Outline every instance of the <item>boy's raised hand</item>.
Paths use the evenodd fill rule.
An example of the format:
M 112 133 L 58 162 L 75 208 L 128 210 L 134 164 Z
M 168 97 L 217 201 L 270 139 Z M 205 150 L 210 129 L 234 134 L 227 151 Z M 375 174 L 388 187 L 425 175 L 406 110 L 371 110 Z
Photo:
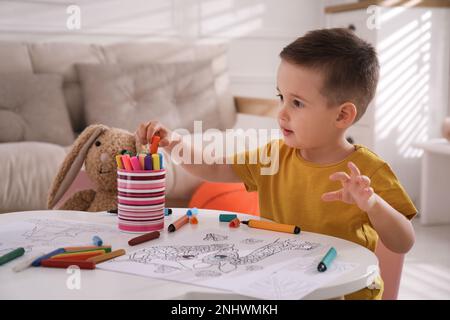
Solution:
M 343 187 L 339 190 L 331 192 L 325 193 L 321 196 L 323 201 L 341 201 L 350 204 L 356 204 L 362 211 L 368 212 L 376 202 L 374 190 L 370 186 L 370 180 L 367 176 L 361 175 L 360 171 L 356 165 L 352 162 L 348 162 L 348 166 L 350 170 L 350 176 L 344 172 L 337 172 L 331 175 L 329 180 L 340 181 Z
M 175 134 L 168 129 L 159 122 L 157 121 L 148 121 L 150 122 L 141 123 L 138 127 L 135 133 L 136 141 L 142 145 L 147 145 L 145 144 L 151 143 L 151 140 L 154 135 L 158 135 L 160 138 L 159 146 L 166 147 L 170 146 L 173 142 L 177 142 L 179 136 Z

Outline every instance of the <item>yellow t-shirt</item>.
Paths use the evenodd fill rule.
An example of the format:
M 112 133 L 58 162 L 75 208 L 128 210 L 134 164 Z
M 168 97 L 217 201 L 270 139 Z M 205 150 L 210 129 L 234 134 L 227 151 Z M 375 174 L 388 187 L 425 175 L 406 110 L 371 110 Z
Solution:
M 233 169 L 242 180 L 248 191 L 258 191 L 261 216 L 282 223 L 298 225 L 301 230 L 329 235 L 355 242 L 373 251 L 376 247 L 378 236 L 371 223 L 367 214 L 354 205 L 347 204 L 339 201 L 325 202 L 321 199 L 322 194 L 342 188 L 340 181 L 331 181 L 328 176 L 339 171 L 350 172 L 346 164 L 350 161 L 354 162 L 363 175 L 368 176 L 371 180 L 371 186 L 377 194 L 398 211 L 409 219 L 413 218 L 417 211 L 411 200 L 388 164 L 367 148 L 360 145 L 355 145 L 355 151 L 345 159 L 335 164 L 322 165 L 309 162 L 302 158 L 297 150 L 284 144 L 283 140 L 274 140 L 263 147 L 240 155 L 246 162 L 241 164 L 237 163 L 238 155 L 234 157 Z M 261 175 L 261 168 L 276 167 L 273 163 L 267 164 L 269 158 L 276 158 L 273 153 L 279 145 L 279 163 L 277 173 L 272 175 Z M 267 156 L 263 161 L 259 161 L 260 153 Z M 259 159 L 255 163 L 252 159 Z

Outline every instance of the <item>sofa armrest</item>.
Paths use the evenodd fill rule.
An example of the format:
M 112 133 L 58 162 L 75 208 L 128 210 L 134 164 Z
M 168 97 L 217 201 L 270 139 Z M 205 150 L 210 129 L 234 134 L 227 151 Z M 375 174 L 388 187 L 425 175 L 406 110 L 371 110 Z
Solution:
M 256 115 L 276 118 L 279 110 L 279 104 L 278 100 L 274 99 L 261 98 L 247 97 L 235 96 L 234 100 L 237 112 L 240 113 Z
M 47 193 L 61 163 L 66 155 L 66 148 L 55 144 L 39 142 L 13 142 L 11 143 L 0 143 L 0 162 L 2 165 L 3 174 L 0 180 L 0 213 L 9 212 L 31 210 L 41 210 L 46 208 Z

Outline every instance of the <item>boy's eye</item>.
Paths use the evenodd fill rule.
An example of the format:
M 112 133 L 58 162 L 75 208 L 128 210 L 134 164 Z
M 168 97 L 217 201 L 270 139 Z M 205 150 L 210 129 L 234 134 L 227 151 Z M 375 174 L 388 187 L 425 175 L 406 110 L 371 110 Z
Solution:
M 275 95 L 281 100 L 279 101 L 283 101 L 283 96 L 280 94 Z
M 304 108 L 304 103 L 298 100 L 293 100 L 293 102 L 294 106 L 302 108 L 303 106 Z

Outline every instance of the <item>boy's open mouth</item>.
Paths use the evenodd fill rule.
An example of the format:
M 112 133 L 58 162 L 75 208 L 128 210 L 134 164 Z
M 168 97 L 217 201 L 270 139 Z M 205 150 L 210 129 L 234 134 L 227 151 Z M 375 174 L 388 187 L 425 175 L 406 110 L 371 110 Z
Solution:
M 281 127 L 282 132 L 284 136 L 287 136 L 294 133 L 293 132 L 292 130 L 289 130 L 283 127 Z

